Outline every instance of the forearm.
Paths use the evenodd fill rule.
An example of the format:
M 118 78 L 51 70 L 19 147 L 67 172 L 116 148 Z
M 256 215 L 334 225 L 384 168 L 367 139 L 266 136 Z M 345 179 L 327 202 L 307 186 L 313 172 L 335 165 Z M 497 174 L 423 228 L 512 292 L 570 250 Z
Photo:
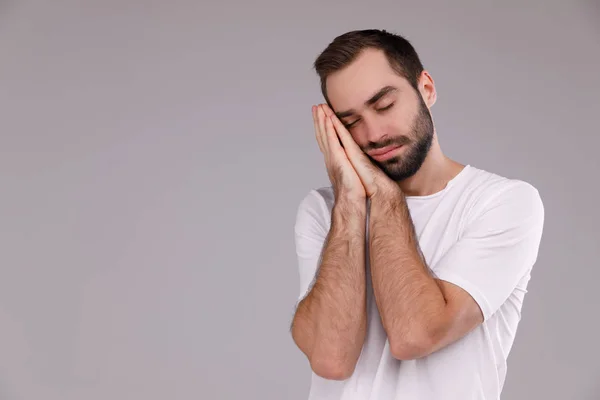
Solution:
M 294 320 L 293 334 L 296 341 L 309 359 L 313 370 L 320 375 L 335 379 L 343 379 L 351 374 L 360 354 L 366 333 L 366 304 L 365 239 L 366 205 L 347 202 L 342 200 L 333 207 L 331 228 L 325 244 L 317 278 L 311 291 L 299 305 Z
M 445 299 L 436 281 L 421 255 L 416 235 L 404 195 L 400 192 L 382 198 L 372 199 L 369 225 L 370 263 L 374 294 L 384 328 L 387 333 L 392 352 L 402 357 L 409 357 L 420 352 L 420 347 L 428 346 L 428 339 L 435 336 L 436 323 L 445 307 Z

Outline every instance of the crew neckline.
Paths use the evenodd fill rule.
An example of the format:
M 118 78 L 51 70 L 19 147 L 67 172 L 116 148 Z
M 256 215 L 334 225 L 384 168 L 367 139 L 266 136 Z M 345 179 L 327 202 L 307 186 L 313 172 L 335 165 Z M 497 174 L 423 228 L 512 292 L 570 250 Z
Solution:
M 433 193 L 429 195 L 417 196 L 404 196 L 408 200 L 425 200 L 433 198 L 440 196 L 448 190 L 458 181 L 461 176 L 465 175 L 467 170 L 471 168 L 471 164 L 466 164 L 464 168 L 454 177 L 449 181 L 444 188 L 437 192 Z

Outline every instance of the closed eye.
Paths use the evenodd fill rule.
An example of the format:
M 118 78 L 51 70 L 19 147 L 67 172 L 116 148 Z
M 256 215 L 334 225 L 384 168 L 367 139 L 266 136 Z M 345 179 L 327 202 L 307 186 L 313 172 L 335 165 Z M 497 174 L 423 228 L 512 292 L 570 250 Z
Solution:
M 388 110 L 394 106 L 395 102 L 393 102 L 387 106 L 380 108 L 376 109 L 376 111 L 380 112 Z M 361 120 L 359 119 L 350 124 L 346 124 L 344 125 L 346 129 L 350 129 L 351 128 L 357 123 Z
M 377 109 L 377 111 L 384 111 L 389 109 L 395 104 L 394 102 L 385 107 Z

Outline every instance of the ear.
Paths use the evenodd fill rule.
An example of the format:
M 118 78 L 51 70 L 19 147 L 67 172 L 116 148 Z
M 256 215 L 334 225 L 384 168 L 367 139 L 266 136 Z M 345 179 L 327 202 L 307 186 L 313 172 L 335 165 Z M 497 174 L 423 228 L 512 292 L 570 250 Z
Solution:
M 429 73 L 425 69 L 421 74 L 419 81 L 419 91 L 424 101 L 428 108 L 431 108 L 435 103 L 437 99 L 437 94 L 434 83 L 433 79 Z

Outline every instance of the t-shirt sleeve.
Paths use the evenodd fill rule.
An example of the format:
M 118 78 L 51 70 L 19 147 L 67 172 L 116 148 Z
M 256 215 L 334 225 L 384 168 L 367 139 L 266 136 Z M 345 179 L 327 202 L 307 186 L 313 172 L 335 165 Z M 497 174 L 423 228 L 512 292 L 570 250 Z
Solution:
M 311 190 L 300 203 L 297 211 L 294 229 L 295 243 L 295 248 L 298 265 L 300 289 L 299 294 L 298 301 L 302 300 L 310 291 L 316 277 L 323 247 L 330 227 L 330 220 L 328 209 L 325 200 L 317 190 Z
M 467 226 L 458 240 L 432 269 L 437 278 L 455 284 L 467 291 L 480 306 L 485 320 L 489 319 L 501 306 L 515 289 L 521 279 L 529 274 L 537 258 L 544 222 L 544 208 L 538 190 L 526 182 L 518 181 L 495 194 L 484 198 L 484 205 L 471 222 Z

